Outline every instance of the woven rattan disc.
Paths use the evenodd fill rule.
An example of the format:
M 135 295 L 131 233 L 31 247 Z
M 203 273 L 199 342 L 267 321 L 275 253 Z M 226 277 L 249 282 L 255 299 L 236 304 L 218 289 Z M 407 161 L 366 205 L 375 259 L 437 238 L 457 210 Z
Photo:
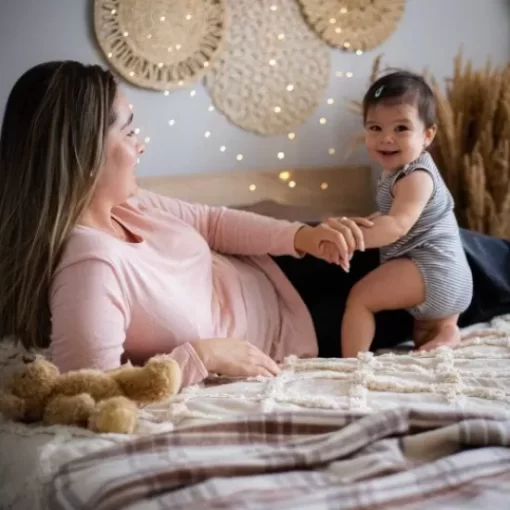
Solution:
M 323 40 L 335 47 L 348 51 L 367 51 L 375 48 L 384 42 L 395 30 L 403 14 L 405 6 L 405 0 L 300 0 L 304 13 L 310 24 Z
M 114 69 L 129 82 L 141 87 L 157 90 L 171 90 L 177 87 L 195 82 L 203 76 L 220 52 L 226 27 L 227 13 L 227 6 L 224 0 L 95 0 L 94 17 L 95 32 L 100 46 Z
M 310 28 L 303 18 L 298 3 L 286 0 L 229 0 L 231 22 L 226 35 L 226 45 L 217 61 L 204 79 L 214 104 L 232 122 L 244 129 L 263 135 L 275 135 L 284 134 L 304 122 L 318 104 L 328 84 L 330 68 L 330 53 L 328 48 Z

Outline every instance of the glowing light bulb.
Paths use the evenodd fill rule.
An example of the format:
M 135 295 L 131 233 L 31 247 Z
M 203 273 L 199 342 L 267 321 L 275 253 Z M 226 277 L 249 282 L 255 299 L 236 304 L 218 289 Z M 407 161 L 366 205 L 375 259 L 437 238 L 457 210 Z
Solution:
M 275 59 L 271 59 L 270 61 L 269 59 L 269 65 L 274 66 L 276 65 L 276 61 Z
M 294 90 L 294 85 L 292 84 L 288 84 L 286 88 L 286 90 L 290 92 Z
M 210 62 L 206 61 L 203 63 L 203 67 L 207 68 L 208 66 L 209 68 L 209 63 Z
M 336 19 L 334 18 L 330 18 L 330 21 L 329 19 L 330 24 L 334 24 L 336 23 Z
M 291 132 L 289 134 L 288 132 L 288 137 L 291 141 L 292 140 L 295 138 L 295 133 Z
M 189 21 L 190 20 L 192 19 L 192 15 L 191 14 L 187 14 L 185 18 L 185 19 Z
M 158 68 L 162 68 L 164 64 L 161 62 L 158 63 Z
M 323 125 L 327 123 L 327 119 L 323 117 L 321 119 L 320 117 L 319 123 Z
M 210 131 L 206 131 L 204 134 L 205 139 L 206 138 L 209 138 L 211 136 L 211 132 Z
M 330 155 L 334 155 L 336 151 L 334 148 L 330 148 L 329 147 L 328 152 Z
M 221 152 L 225 152 L 226 151 L 226 147 L 225 146 L 221 146 L 220 149 Z
M 346 14 L 348 11 L 348 9 L 344 7 L 343 6 L 340 10 L 341 15 L 342 14 Z
M 111 12 L 112 15 L 115 15 L 117 11 L 115 10 L 117 9 L 112 9 Z
M 327 104 L 331 105 L 334 104 L 334 100 L 333 98 L 329 98 L 327 101 Z
M 255 191 L 256 190 L 256 186 L 255 184 L 251 184 L 249 187 L 250 192 L 251 191 Z
M 135 74 L 132 70 L 129 74 L 131 77 L 135 75 Z
M 296 182 L 294 181 L 289 181 L 288 185 L 290 188 L 294 188 L 296 186 Z
M 140 132 L 140 128 L 137 128 L 134 130 L 135 134 L 139 134 Z
M 144 141 L 145 143 L 149 143 L 150 141 L 150 137 L 145 137 Z
M 129 34 L 126 30 L 124 33 L 123 31 L 123 36 L 126 37 L 128 37 Z
M 339 34 L 342 33 L 342 29 L 340 27 L 336 27 L 335 29 L 335 33 Z
M 208 111 L 211 112 L 215 110 L 214 106 L 210 105 L 208 108 Z
M 278 39 L 281 40 L 283 40 L 285 38 L 285 34 L 281 33 L 278 35 Z
M 237 160 L 240 161 L 243 159 L 243 155 L 242 154 L 238 154 L 236 157 Z
M 113 57 L 113 53 L 111 52 L 108 53 L 108 58 L 112 58 Z
M 193 89 L 190 93 L 190 96 L 193 97 L 196 95 L 196 91 L 194 90 Z
M 129 104 L 129 108 L 132 109 L 133 109 L 133 104 Z
M 275 107 L 274 108 L 274 112 L 276 113 L 280 113 L 282 109 L 280 108 L 282 107 L 277 106 Z
M 168 96 L 170 92 L 168 91 L 170 90 L 165 90 L 164 93 L 165 96 Z
M 284 152 L 279 152 L 277 155 L 278 159 L 284 159 L 285 155 Z
M 353 73 L 351 72 L 347 72 L 346 75 L 347 78 L 351 78 L 353 75 Z
M 270 8 L 270 10 L 274 12 L 277 11 L 277 6 L 275 5 L 271 5 Z
M 357 50 L 356 51 L 356 55 L 362 55 L 363 53 L 364 52 L 360 49 L 359 49 Z
M 152 38 L 152 34 L 148 34 L 147 37 L 147 39 L 151 39 Z
M 350 44 L 347 40 L 346 43 L 345 41 L 343 45 L 345 49 L 350 48 L 351 45 Z
M 161 22 L 163 22 L 167 19 L 166 18 L 165 16 L 161 16 L 160 19 Z
M 169 126 L 173 126 L 175 124 L 175 120 L 174 119 L 170 119 L 168 122 Z
M 181 79 L 178 83 L 178 86 L 181 87 L 182 87 L 184 83 Z
M 321 183 L 320 187 L 322 190 L 326 190 L 328 187 L 328 183 L 326 182 L 322 182 L 324 183 Z
M 176 44 L 175 48 L 178 50 L 182 49 L 181 48 L 181 45 L 180 44 Z
M 290 172 L 288 171 L 283 171 L 279 173 L 279 178 L 284 181 L 288 180 L 290 177 Z

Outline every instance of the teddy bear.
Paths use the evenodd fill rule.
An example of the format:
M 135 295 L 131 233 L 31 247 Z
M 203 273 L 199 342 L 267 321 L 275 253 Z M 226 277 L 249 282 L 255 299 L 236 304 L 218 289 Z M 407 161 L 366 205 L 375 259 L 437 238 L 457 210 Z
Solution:
M 28 423 L 40 421 L 47 425 L 73 425 L 87 428 L 97 433 L 111 433 L 132 434 L 136 427 L 138 416 L 138 405 L 163 400 L 177 393 L 181 385 L 181 370 L 177 362 L 168 356 L 158 355 L 149 359 L 144 366 L 133 366 L 129 362 L 116 369 L 107 371 L 92 369 L 84 369 L 62 373 L 51 361 L 39 356 L 15 370 L 3 389 L 0 389 L 0 411 L 6 419 Z

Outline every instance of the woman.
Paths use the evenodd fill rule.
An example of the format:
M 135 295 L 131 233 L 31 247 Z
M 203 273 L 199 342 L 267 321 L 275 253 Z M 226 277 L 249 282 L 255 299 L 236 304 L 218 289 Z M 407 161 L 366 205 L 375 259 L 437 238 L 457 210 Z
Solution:
M 98 67 L 68 61 L 44 63 L 29 70 L 16 82 L 6 105 L 0 143 L 0 338 L 16 334 L 27 348 L 51 344 L 53 360 L 63 371 L 85 367 L 114 368 L 125 358 L 140 363 L 155 353 L 168 352 L 182 365 L 184 386 L 200 381 L 210 372 L 234 376 L 277 375 L 277 362 L 290 353 L 300 356 L 339 356 L 341 311 L 351 285 L 378 264 L 377 252 L 359 253 L 350 261 L 353 250 L 364 250 L 359 228 L 350 220 L 340 221 L 336 231 L 325 225 L 305 226 L 232 210 L 190 204 L 137 190 L 133 171 L 143 147 L 132 130 L 132 112 L 110 73 Z M 404 311 L 380 315 L 375 347 L 395 344 L 407 338 L 412 324 Z M 475 270 L 475 284 L 501 299 L 499 313 L 510 309 L 509 281 L 492 265 L 499 282 L 492 281 L 480 256 L 475 253 L 471 262 Z M 479 238 L 481 248 L 500 254 L 499 268 L 510 267 L 510 253 L 506 242 L 466 233 L 466 244 L 471 250 Z M 321 261 L 323 242 L 333 243 L 337 247 L 334 263 Z M 467 323 L 485 318 L 472 310 Z M 476 310 L 488 304 L 482 301 Z

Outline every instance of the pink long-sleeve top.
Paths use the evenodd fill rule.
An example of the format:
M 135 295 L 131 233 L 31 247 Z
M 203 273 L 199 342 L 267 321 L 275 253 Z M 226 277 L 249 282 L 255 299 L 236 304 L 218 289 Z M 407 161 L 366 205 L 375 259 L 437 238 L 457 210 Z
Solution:
M 198 382 L 207 376 L 207 371 L 191 344 L 196 340 L 227 337 L 248 340 L 278 362 L 288 355 L 317 356 L 317 341 L 310 314 L 297 292 L 269 255 L 297 255 L 294 245 L 294 236 L 301 224 L 282 221 L 236 210 L 187 203 L 140 190 L 127 204 L 114 208 L 113 216 L 136 237 L 138 242 L 128 243 L 93 228 L 78 226 L 73 230 L 55 274 L 50 291 L 50 305 L 52 317 L 52 359 L 63 372 L 85 367 L 107 369 L 118 367 L 123 354 L 135 361 L 142 361 L 157 353 L 169 353 L 182 367 L 184 386 Z

